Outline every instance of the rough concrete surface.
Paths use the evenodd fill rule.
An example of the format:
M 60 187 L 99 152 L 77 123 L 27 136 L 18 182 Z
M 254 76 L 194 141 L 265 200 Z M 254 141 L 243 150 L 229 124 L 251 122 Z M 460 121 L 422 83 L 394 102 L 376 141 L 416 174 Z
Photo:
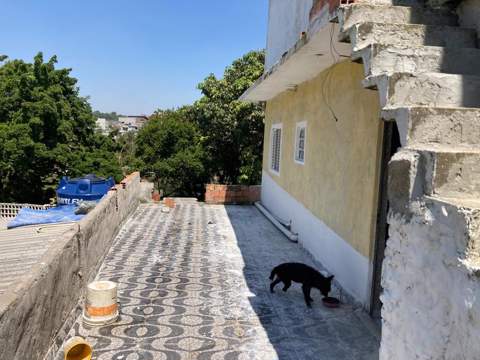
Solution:
M 389 164 L 389 198 L 390 202 L 389 231 L 382 274 L 383 293 L 381 359 L 455 360 L 460 359 L 476 360 L 480 358 L 480 251 L 480 210 L 478 172 L 478 126 L 480 78 L 478 72 L 477 31 L 470 29 L 441 26 L 363 23 L 358 12 L 350 17 L 360 19 L 358 24 L 352 27 L 349 34 L 354 50 L 354 59 L 363 60 L 367 78 L 363 85 L 379 90 L 383 118 L 396 121 L 403 148 L 396 153 Z M 461 26 L 479 29 L 479 0 L 461 1 L 458 10 Z M 446 2 L 442 0 L 431 0 L 426 3 L 431 6 L 443 6 Z
M 418 74 L 404 73 L 395 73 L 391 75 L 386 74 L 368 77 L 364 81 L 365 87 L 376 87 L 379 91 L 381 107 L 392 108 L 411 106 L 454 107 L 480 107 L 480 99 L 477 94 L 480 90 L 480 76 L 447 74 L 439 73 L 422 73 Z
M 419 203 L 409 221 L 398 214 L 391 214 L 388 245 L 386 250 L 383 268 L 382 284 L 384 288 L 382 316 L 383 320 L 382 333 L 381 359 L 437 359 L 452 360 L 465 359 L 474 360 L 479 359 L 480 349 L 480 317 L 479 260 L 470 261 L 470 252 L 478 237 L 475 230 L 478 226 L 478 210 L 454 206 L 448 202 L 442 203 L 434 199 L 424 204 Z
M 76 225 L 71 222 L 66 224 L 51 224 L 23 227 L 7 230 L 0 230 L 0 296 L 4 293 L 17 281 L 30 271 L 40 260 L 54 242 L 65 233 L 71 230 Z
M 103 359 L 285 359 L 377 359 L 378 341 L 376 329 L 363 311 L 347 304 L 338 309 L 329 309 L 322 306 L 319 292 L 313 292 L 314 304 L 311 310 L 306 308 L 300 286 L 296 283 L 285 293 L 278 287 L 275 294 L 270 294 L 268 277 L 272 268 L 284 261 L 299 261 L 313 264 L 312 258 L 297 244 L 291 243 L 252 206 L 236 206 L 204 205 L 192 202 L 185 203 L 177 200 L 177 207 L 166 214 L 158 204 L 142 205 L 119 233 L 97 277 L 114 281 L 119 284 L 120 319 L 117 323 L 94 329 L 83 328 L 80 317 L 68 336 L 83 335 L 93 344 L 94 360 Z M 62 359 L 62 352 L 58 352 L 57 359 Z
M 466 27 L 473 28 L 477 30 L 477 34 L 480 38 L 480 0 L 464 0 L 460 2 L 457 8 L 457 13 L 459 17 L 459 22 L 461 26 Z
M 478 198 L 480 194 L 479 169 L 480 152 L 471 150 L 465 151 L 454 150 L 444 146 L 430 146 L 426 149 L 408 147 L 394 155 L 389 166 L 389 185 L 390 183 L 389 194 L 392 201 L 391 207 L 397 211 L 397 205 L 408 206 L 409 201 L 420 198 L 424 195 L 431 195 L 446 198 L 467 199 Z M 417 194 L 414 196 L 405 196 L 405 194 Z
M 480 75 L 480 68 L 477 66 L 480 61 L 480 49 L 472 48 L 447 48 L 435 46 L 394 46 L 383 44 L 374 44 L 352 55 L 356 59 L 361 58 L 365 67 L 365 76 L 377 75 L 385 73 L 391 74 L 395 72 L 412 73 L 439 72 L 453 74 L 476 75 Z
M 395 46 L 442 46 L 452 48 L 475 48 L 477 39 L 475 30 L 449 26 L 440 26 L 413 24 L 399 24 L 368 22 L 364 22 L 352 27 L 350 33 L 350 38 L 354 51 L 357 51 L 375 43 L 387 44 Z
M 342 25 L 342 32 L 348 31 L 354 25 L 365 22 L 385 23 L 406 24 L 442 25 L 456 25 L 457 19 L 454 14 L 441 11 L 436 11 L 423 7 L 390 6 L 388 5 L 377 5 L 365 3 L 354 4 L 345 6 L 340 6 L 339 13 L 339 21 Z
M 84 287 L 95 275 L 101 260 L 108 249 L 121 223 L 137 206 L 139 202 L 151 190 L 141 182 L 137 172 L 125 180 L 125 188 L 117 185 L 117 191 L 110 191 L 96 207 L 70 230 L 64 233 L 52 242 L 48 250 L 31 269 L 31 270 L 19 279 L 0 296 L 0 359 L 31 360 L 43 359 L 58 332 L 76 305 Z
M 459 198 L 480 198 L 480 152 L 462 152 L 458 151 L 452 152 L 447 152 L 437 151 L 435 152 L 430 152 L 430 157 L 433 158 L 434 174 L 432 178 L 432 192 L 442 197 Z
M 395 154 L 392 158 L 389 165 L 388 188 L 388 193 L 391 211 L 405 215 L 406 217 L 410 216 L 409 211 L 409 204 L 413 201 L 422 196 L 424 192 L 424 179 L 418 176 L 422 167 L 421 156 L 414 151 L 405 150 Z
M 480 145 L 480 123 L 478 120 L 480 117 L 480 109 L 470 108 L 447 108 L 425 107 L 403 107 L 397 109 L 382 111 L 383 118 L 389 120 L 395 120 L 399 128 L 402 140 L 402 144 L 413 147 L 417 147 L 441 144 L 447 147 L 451 146 L 456 149 L 462 149 L 467 150 L 476 146 Z

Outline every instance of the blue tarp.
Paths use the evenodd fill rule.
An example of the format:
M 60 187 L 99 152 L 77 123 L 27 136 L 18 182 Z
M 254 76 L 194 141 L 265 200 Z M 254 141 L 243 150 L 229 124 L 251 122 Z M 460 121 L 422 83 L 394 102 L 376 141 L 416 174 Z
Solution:
M 33 210 L 29 208 L 25 208 L 21 209 L 15 218 L 7 224 L 8 229 L 13 228 L 30 225 L 45 224 L 77 221 L 83 218 L 86 215 L 75 215 L 75 209 L 78 208 L 74 205 L 64 205 L 45 210 Z

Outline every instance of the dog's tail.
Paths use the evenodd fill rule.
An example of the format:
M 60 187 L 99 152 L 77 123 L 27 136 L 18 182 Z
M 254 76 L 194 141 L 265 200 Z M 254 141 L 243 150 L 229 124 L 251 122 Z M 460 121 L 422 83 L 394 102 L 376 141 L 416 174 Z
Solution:
M 276 272 L 276 266 L 271 272 L 269 279 L 272 280 L 274 279 Z

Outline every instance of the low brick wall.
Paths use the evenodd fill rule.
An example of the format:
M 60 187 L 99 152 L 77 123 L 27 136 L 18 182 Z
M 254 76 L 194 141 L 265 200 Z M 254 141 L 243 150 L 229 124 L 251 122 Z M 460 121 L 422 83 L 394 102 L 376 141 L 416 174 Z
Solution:
M 260 200 L 261 186 L 259 185 L 246 186 L 242 185 L 228 185 L 206 184 L 205 202 L 209 204 L 251 204 L 255 202 Z
M 60 236 L 49 248 L 47 252 L 28 274 L 0 296 L 0 359 L 39 360 L 43 358 L 54 341 L 55 337 L 77 305 L 84 292 L 86 285 L 93 280 L 104 257 L 123 222 L 136 208 L 142 199 L 149 199 L 152 188 L 151 184 L 141 182 L 139 173 L 133 173 L 106 195 L 99 204 L 70 231 Z

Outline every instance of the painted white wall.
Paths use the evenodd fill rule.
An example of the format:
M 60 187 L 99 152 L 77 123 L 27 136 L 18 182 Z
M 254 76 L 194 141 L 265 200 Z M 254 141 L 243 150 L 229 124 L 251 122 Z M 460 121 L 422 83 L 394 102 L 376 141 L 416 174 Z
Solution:
M 107 126 L 107 120 L 104 118 L 97 118 L 96 122 L 96 126 L 100 129 L 102 130 L 106 130 Z
M 106 119 L 104 118 L 97 118 L 96 122 L 96 126 L 98 130 L 104 134 L 107 134 L 109 130 L 108 125 L 108 123 Z
M 279 61 L 284 53 L 290 49 L 301 37 L 301 33 L 307 31 L 309 24 L 309 14 L 314 0 L 270 0 L 269 7 L 268 32 L 267 39 L 266 62 L 266 70 L 270 69 L 273 65 Z
M 339 236 L 273 180 L 267 172 L 263 171 L 262 176 L 262 185 L 261 202 L 271 213 L 283 220 L 292 222 L 292 231 L 298 234 L 300 244 L 333 275 L 342 287 L 364 306 L 368 305 L 370 294 L 370 281 L 369 276 L 370 260 L 358 252 L 346 241 Z
M 399 215 L 391 215 L 389 221 L 390 227 L 382 275 L 382 284 L 384 288 L 382 315 L 383 321 L 380 360 L 402 359 L 437 360 L 480 359 L 480 278 L 473 268 L 468 266 L 462 259 L 467 252 L 468 225 L 472 220 L 468 211 L 445 205 L 432 204 L 417 203 L 416 214 L 410 219 L 403 218 Z

